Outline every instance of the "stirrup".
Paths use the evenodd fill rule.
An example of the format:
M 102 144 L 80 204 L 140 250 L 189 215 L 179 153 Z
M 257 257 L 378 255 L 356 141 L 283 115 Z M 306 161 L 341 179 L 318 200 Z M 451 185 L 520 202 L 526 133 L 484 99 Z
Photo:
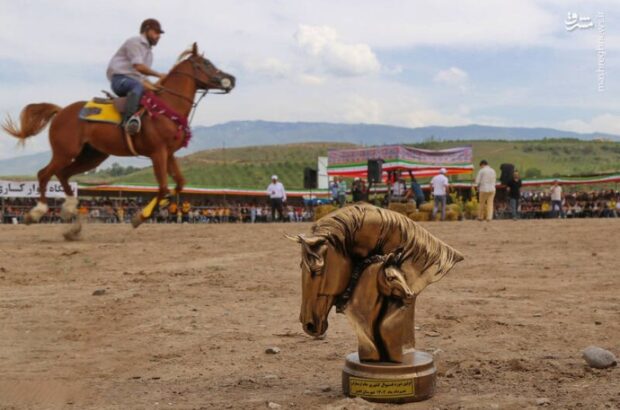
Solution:
M 125 131 L 130 135 L 135 135 L 140 131 L 141 127 L 141 120 L 139 116 L 137 115 L 132 115 L 126 122 L 124 126 Z

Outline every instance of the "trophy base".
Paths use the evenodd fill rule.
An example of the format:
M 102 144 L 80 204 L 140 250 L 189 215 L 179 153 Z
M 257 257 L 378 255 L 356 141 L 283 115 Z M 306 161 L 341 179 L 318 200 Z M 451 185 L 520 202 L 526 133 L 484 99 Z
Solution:
M 357 353 L 352 353 L 346 356 L 345 364 L 342 375 L 342 384 L 344 394 L 350 397 L 360 397 L 368 401 L 386 403 L 405 403 L 426 400 L 434 395 L 436 382 L 436 371 L 432 355 L 416 350 L 411 350 L 403 353 L 403 363 L 369 362 L 361 362 Z

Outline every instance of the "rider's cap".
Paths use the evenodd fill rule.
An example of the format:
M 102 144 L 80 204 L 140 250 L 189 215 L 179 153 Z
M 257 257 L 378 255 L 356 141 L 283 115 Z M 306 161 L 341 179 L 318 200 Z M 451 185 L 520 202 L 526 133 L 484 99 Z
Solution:
M 140 33 L 144 33 L 145 32 L 149 29 L 153 29 L 159 32 L 160 33 L 164 33 L 158 20 L 150 18 L 143 21 L 140 28 Z
M 277 181 L 278 177 L 277 175 L 276 175 L 272 175 L 271 179 L 276 179 Z

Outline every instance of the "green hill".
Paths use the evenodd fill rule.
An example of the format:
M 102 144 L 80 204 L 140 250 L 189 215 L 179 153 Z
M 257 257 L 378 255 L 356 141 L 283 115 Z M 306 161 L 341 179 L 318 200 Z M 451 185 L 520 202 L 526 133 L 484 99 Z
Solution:
M 179 164 L 189 186 L 194 186 L 220 188 L 252 188 L 261 189 L 266 187 L 270 182 L 270 176 L 276 173 L 288 189 L 303 189 L 303 167 L 317 168 L 317 157 L 326 155 L 329 148 L 339 149 L 356 147 L 352 144 L 324 143 L 302 143 L 273 146 L 264 146 L 205 150 L 179 159 Z M 149 167 L 130 174 L 118 177 L 109 177 L 109 172 L 103 172 L 88 176 L 77 178 L 83 182 L 100 182 L 104 180 L 109 183 L 156 184 L 152 169 Z
M 328 148 L 353 148 L 354 144 L 322 143 L 303 143 L 297 144 L 206 150 L 181 158 L 180 165 L 189 185 L 211 187 L 249 188 L 262 189 L 268 184 L 270 175 L 277 174 L 288 189 L 301 189 L 303 185 L 303 167 L 316 167 L 317 156 L 326 156 Z M 528 178 L 579 175 L 620 171 L 620 143 L 607 141 L 587 141 L 572 139 L 549 139 L 534 141 L 429 141 L 411 146 L 432 149 L 441 149 L 466 145 L 473 146 L 475 166 L 481 159 L 485 159 L 498 171 L 500 164 L 506 162 L 513 163 L 521 172 L 522 176 Z M 92 182 L 154 184 L 155 180 L 151 167 L 116 178 L 104 172 L 81 177 L 79 181 Z M 463 181 L 470 176 L 460 176 Z

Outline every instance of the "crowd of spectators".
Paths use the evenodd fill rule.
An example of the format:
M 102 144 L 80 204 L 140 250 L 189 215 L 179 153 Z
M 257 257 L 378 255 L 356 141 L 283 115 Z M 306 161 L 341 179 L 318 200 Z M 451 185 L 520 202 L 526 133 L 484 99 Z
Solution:
M 562 213 L 566 218 L 611 217 L 620 217 L 620 192 L 612 190 L 603 190 L 599 191 L 581 192 L 565 193 L 562 202 Z M 551 195 L 546 191 L 536 192 L 529 191 L 521 193 L 521 207 L 520 212 L 521 218 L 528 219 L 545 218 L 558 217 L 557 213 L 552 211 L 551 202 Z M 498 209 L 498 213 L 502 213 L 503 209 Z
M 167 206 L 158 208 L 152 218 L 152 222 L 163 223 L 257 223 L 271 222 L 271 209 L 266 203 L 252 202 L 253 203 L 203 202 L 183 200 L 178 203 L 172 200 Z M 80 200 L 78 207 L 78 214 L 91 222 L 118 223 L 130 222 L 133 215 L 146 205 L 139 198 L 133 199 L 112 200 L 104 199 Z M 4 199 L 4 204 L 0 211 L 0 222 L 5 223 L 21 223 L 25 214 L 37 204 L 35 199 L 17 199 Z M 288 205 L 284 208 L 283 218 L 285 222 L 298 222 L 309 221 L 313 219 L 312 209 L 307 207 Z M 48 222 L 52 223 L 61 222 L 60 211 L 63 201 L 50 199 L 48 203 L 50 209 L 40 222 Z
M 548 190 L 522 191 L 519 203 L 519 219 L 536 219 L 556 217 L 562 215 L 567 218 L 593 218 L 620 217 L 620 191 L 608 190 L 564 193 L 562 200 L 562 211 L 560 215 L 552 209 L 551 194 Z M 267 201 L 243 202 L 221 202 L 181 200 L 178 204 L 173 201 L 168 206 L 157 209 L 151 221 L 158 223 L 259 223 L 272 222 L 271 209 Z M 130 222 L 132 216 L 146 205 L 140 198 L 125 198 L 123 199 L 101 199 L 81 200 L 77 209 L 80 215 L 92 222 L 113 223 Z M 0 223 L 21 223 L 26 212 L 36 205 L 36 199 L 4 199 L 0 212 Z M 301 222 L 313 220 L 313 208 L 309 206 L 284 205 L 284 222 Z M 63 199 L 49 199 L 50 210 L 41 222 L 61 223 L 60 210 Z M 511 218 L 511 213 L 507 199 L 495 199 L 495 218 L 500 219 Z M 377 198 L 373 203 L 379 206 L 388 207 L 390 196 L 385 195 L 382 199 Z M 335 195 L 334 204 L 339 205 L 352 198 L 343 199 L 341 195 Z

